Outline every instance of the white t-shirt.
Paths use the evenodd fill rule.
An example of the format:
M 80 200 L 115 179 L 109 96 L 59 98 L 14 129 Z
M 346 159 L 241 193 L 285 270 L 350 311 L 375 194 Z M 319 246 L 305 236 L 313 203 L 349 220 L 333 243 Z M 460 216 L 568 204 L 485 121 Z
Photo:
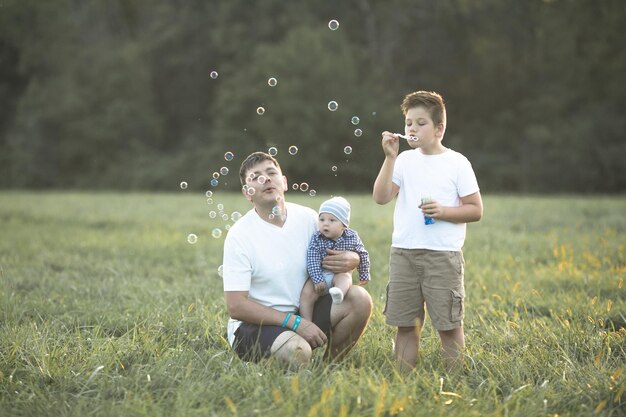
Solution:
M 425 249 L 447 251 L 460 251 L 464 243 L 466 231 L 466 223 L 453 223 L 436 219 L 434 224 L 426 225 L 420 207 L 422 197 L 429 197 L 444 206 L 457 207 L 461 205 L 460 198 L 476 193 L 479 189 L 475 174 L 468 159 L 458 152 L 449 149 L 438 155 L 424 155 L 418 148 L 402 152 L 396 159 L 392 181 L 400 188 L 394 212 L 394 228 L 392 236 L 392 246 L 407 249 Z
M 224 243 L 223 276 L 224 291 L 248 291 L 249 299 L 260 304 L 285 312 L 295 311 L 299 306 L 300 294 L 307 277 L 306 253 L 309 243 L 318 226 L 318 216 L 314 209 L 286 202 L 286 221 L 282 227 L 275 226 L 262 219 L 253 208 L 238 220 L 229 231 Z M 230 318 L 228 325 L 228 339 L 231 346 L 234 341 L 234 333 L 242 322 Z

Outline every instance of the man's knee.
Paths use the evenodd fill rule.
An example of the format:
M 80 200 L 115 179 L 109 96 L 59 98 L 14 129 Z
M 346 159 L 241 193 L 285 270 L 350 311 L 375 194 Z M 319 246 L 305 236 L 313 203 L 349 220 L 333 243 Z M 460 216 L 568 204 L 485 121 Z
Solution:
M 271 348 L 271 352 L 274 357 L 280 361 L 290 365 L 300 366 L 307 363 L 311 360 L 312 354 L 312 350 L 307 341 L 293 332 L 283 332 L 274 342 Z
M 373 303 L 370 295 L 364 288 L 357 286 L 352 286 L 348 292 L 345 301 L 349 301 L 352 311 L 362 315 L 367 318 L 370 316 L 373 308 Z

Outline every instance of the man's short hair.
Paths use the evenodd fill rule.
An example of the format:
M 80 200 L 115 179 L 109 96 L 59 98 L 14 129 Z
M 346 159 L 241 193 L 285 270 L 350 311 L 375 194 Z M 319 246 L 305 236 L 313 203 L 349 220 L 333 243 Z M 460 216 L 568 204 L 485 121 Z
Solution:
M 276 159 L 270 155 L 264 152 L 255 152 L 251 154 L 242 162 L 239 173 L 240 179 L 242 186 L 246 184 L 246 176 L 248 171 L 254 166 L 261 162 L 268 160 L 272 162 L 280 170 L 280 165 Z

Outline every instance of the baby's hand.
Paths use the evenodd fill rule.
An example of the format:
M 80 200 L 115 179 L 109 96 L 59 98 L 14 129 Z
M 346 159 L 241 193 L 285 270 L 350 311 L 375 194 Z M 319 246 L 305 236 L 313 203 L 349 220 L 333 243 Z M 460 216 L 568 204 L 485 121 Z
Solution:
M 320 282 L 322 283 L 316 284 L 314 286 L 315 292 L 318 294 L 323 294 L 326 289 L 326 283 L 324 282 Z

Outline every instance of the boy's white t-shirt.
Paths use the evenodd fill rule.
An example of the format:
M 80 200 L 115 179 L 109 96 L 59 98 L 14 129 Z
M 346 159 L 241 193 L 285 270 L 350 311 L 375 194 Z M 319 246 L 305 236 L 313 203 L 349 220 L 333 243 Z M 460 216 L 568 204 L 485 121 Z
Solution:
M 223 270 L 223 281 L 224 291 L 248 291 L 249 299 L 263 305 L 285 312 L 294 312 L 299 306 L 301 291 L 308 276 L 306 261 L 306 254 L 309 243 L 318 226 L 318 215 L 313 209 L 295 204 L 285 203 L 287 217 L 283 226 L 279 227 L 269 223 L 261 218 L 253 208 L 235 223 L 228 232 L 224 245 Z M 234 341 L 234 333 L 242 322 L 231 318 L 228 324 L 228 340 L 231 345 Z
M 442 206 L 457 207 L 461 205 L 460 198 L 470 195 L 479 191 L 478 183 L 470 162 L 464 155 L 450 149 L 440 154 L 432 155 L 424 155 L 418 148 L 401 152 L 395 163 L 392 181 L 400 188 L 394 212 L 394 227 L 392 237 L 392 246 L 407 249 L 424 249 L 446 251 L 460 251 L 464 243 L 466 231 L 466 223 L 453 223 L 436 219 L 434 224 L 426 225 L 420 207 L 422 197 L 428 197 L 439 202 Z

